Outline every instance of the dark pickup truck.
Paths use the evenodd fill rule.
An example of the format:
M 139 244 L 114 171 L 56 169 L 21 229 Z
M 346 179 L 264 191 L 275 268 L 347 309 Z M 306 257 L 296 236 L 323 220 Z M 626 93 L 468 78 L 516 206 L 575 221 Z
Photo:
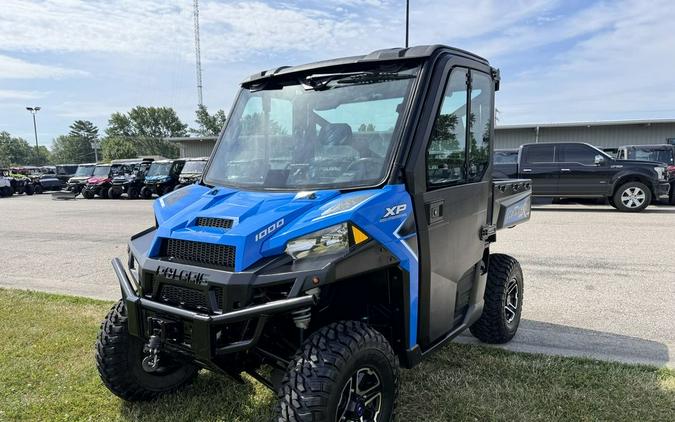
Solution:
M 643 160 L 654 161 L 663 163 L 667 166 L 670 186 L 670 196 L 668 200 L 671 205 L 675 205 L 675 145 L 665 144 L 655 144 L 653 145 L 628 145 L 618 148 L 617 153 L 617 158 L 624 160 Z
M 662 163 L 654 161 L 623 160 L 615 159 L 590 144 L 567 142 L 558 143 L 525 144 L 519 148 L 516 166 L 512 163 L 514 151 L 495 151 L 494 177 L 505 178 L 528 178 L 532 180 L 533 196 L 561 198 L 607 198 L 610 204 L 620 211 L 633 212 L 643 211 L 654 199 L 669 199 L 668 167 Z

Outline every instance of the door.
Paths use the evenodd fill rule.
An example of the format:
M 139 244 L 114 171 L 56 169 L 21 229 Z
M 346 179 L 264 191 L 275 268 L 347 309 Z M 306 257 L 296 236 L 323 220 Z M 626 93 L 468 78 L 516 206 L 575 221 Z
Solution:
M 559 194 L 559 181 L 560 167 L 555 161 L 555 146 L 550 144 L 524 145 L 521 155 L 520 166 L 520 177 L 531 179 L 532 183 L 533 195 L 552 196 Z
M 414 180 L 413 202 L 418 229 L 420 253 L 419 323 L 418 338 L 423 350 L 431 346 L 461 325 L 467 312 L 478 269 L 485 250 L 485 243 L 480 237 L 481 228 L 486 225 L 491 194 L 490 163 L 493 122 L 494 83 L 490 74 L 457 66 L 454 57 L 441 69 L 437 92 L 435 98 L 427 100 L 425 105 L 427 128 L 416 133 L 412 159 L 416 169 L 414 173 L 406 169 L 406 174 Z
M 557 160 L 560 166 L 559 185 L 560 194 L 564 196 L 604 196 L 609 194 L 610 169 L 606 157 L 603 163 L 595 164 L 595 157 L 601 154 L 596 150 L 587 145 L 581 144 L 562 144 L 557 147 Z

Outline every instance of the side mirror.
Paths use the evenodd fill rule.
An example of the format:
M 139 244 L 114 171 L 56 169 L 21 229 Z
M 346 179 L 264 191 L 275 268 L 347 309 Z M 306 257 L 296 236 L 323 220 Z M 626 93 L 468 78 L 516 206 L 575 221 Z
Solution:
M 597 165 L 601 165 L 605 163 L 605 157 L 602 157 L 604 156 L 597 154 L 594 158 L 594 163 Z

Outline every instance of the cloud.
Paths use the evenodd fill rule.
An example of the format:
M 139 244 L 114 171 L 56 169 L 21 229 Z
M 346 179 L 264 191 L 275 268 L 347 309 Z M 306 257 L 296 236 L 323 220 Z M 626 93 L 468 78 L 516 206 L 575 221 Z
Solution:
M 74 76 L 86 76 L 88 72 L 56 66 L 32 63 L 12 57 L 4 55 L 0 55 L 0 79 L 56 79 Z
M 45 97 L 46 93 L 35 91 L 13 90 L 4 90 L 0 89 L 0 100 L 26 100 L 37 99 Z

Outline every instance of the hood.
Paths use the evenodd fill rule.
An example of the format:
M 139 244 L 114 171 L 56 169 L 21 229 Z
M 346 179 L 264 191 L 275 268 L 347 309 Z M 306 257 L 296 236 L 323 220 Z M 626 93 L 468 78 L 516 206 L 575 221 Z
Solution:
M 612 165 L 621 165 L 627 167 L 646 167 L 650 168 L 657 167 L 664 167 L 667 165 L 663 163 L 655 161 L 635 160 L 622 160 L 616 159 L 612 161 Z
M 145 181 L 150 182 L 158 182 L 170 179 L 171 177 L 168 175 L 155 175 L 153 176 L 147 176 L 145 177 Z
M 92 176 L 74 176 L 68 179 L 68 183 L 85 182 Z
M 109 180 L 110 182 L 110 178 L 106 177 L 91 177 L 87 179 L 87 184 L 95 185 L 108 182 Z
M 158 227 L 153 246 L 149 252 L 150 256 L 158 256 L 162 242 L 167 238 L 235 246 L 235 271 L 242 271 L 261 259 L 283 253 L 287 242 L 292 239 L 347 221 L 363 206 L 373 198 L 383 195 L 388 202 L 400 201 L 401 192 L 405 194 L 404 187 L 388 186 L 382 189 L 350 192 L 342 194 L 336 190 L 297 193 L 293 192 L 246 192 L 225 188 L 211 188 L 199 185 L 190 185 L 155 200 L 154 206 Z M 226 229 L 196 225 L 199 217 L 231 220 L 233 227 Z M 373 214 L 368 209 L 364 213 Z

